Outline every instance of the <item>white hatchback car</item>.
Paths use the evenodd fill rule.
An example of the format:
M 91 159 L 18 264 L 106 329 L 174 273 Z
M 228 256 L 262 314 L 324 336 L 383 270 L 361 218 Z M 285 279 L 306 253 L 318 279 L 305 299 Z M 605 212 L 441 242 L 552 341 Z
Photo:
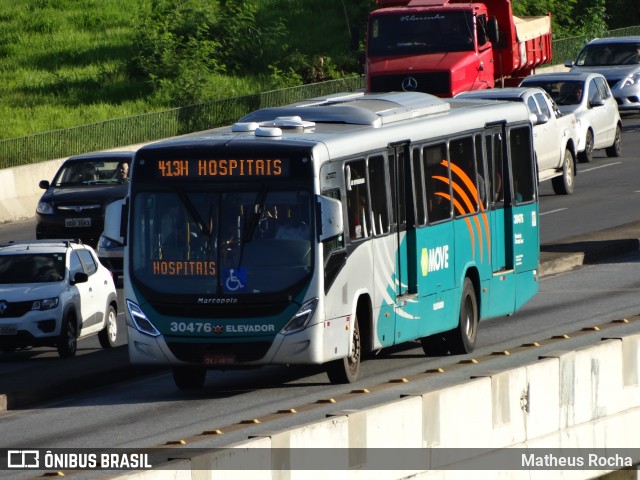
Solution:
M 71 241 L 61 240 L 38 240 L 0 244 L 0 351 L 10 353 L 17 349 L 35 346 L 55 346 L 61 359 L 75 356 L 78 339 L 97 333 L 101 347 L 108 348 L 116 345 L 118 329 L 116 321 L 117 311 L 117 293 L 111 274 L 98 260 L 95 252 L 91 247 Z
M 591 162 L 594 150 L 605 149 L 608 157 L 617 157 L 621 155 L 621 120 L 617 103 L 612 94 L 605 77 L 600 73 L 571 71 L 567 72 L 546 73 L 530 75 L 521 82 L 522 87 L 541 87 L 553 98 L 562 113 L 574 113 L 576 117 L 579 141 L 578 146 L 578 160 L 582 162 Z

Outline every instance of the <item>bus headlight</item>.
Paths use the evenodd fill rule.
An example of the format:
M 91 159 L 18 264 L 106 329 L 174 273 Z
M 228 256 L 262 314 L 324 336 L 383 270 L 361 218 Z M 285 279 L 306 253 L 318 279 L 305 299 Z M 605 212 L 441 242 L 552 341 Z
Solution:
M 155 337 L 159 336 L 161 334 L 150 321 L 138 306 L 133 302 L 127 299 L 127 305 L 130 319 L 136 329 L 142 333 Z
M 303 304 L 297 312 L 282 330 L 281 333 L 286 334 L 294 333 L 305 328 L 313 315 L 318 302 L 318 298 L 313 298 Z

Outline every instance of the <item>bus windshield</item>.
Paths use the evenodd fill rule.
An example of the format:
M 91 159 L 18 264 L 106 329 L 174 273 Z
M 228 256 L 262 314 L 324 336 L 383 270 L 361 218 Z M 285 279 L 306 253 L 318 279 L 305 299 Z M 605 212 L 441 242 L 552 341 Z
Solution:
M 426 54 L 431 53 L 473 51 L 475 47 L 474 38 L 473 18 L 470 12 L 460 11 L 439 11 L 435 13 L 429 12 L 411 14 L 388 14 L 372 17 L 369 30 L 368 49 L 369 56 L 388 56 Z
M 133 278 L 159 293 L 176 294 L 209 295 L 278 292 L 291 288 L 311 273 L 313 228 L 310 191 L 274 187 L 261 184 L 237 191 L 194 190 L 175 185 L 173 189 L 158 191 L 140 191 L 134 198 L 136 221 L 132 223 L 131 242 L 131 260 Z

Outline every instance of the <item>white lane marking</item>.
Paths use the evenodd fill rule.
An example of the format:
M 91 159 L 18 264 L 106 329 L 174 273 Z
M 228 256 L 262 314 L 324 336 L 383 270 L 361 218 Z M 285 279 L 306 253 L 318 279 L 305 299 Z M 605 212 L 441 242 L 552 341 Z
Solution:
M 565 210 L 567 210 L 567 208 L 559 208 L 561 209 L 557 209 L 542 213 L 539 214 L 540 216 L 552 213 L 556 213 Z
M 623 163 L 621 162 L 616 162 L 608 164 L 597 166 L 587 169 L 580 169 L 580 173 L 587 172 L 595 170 L 602 168 L 605 168 Z

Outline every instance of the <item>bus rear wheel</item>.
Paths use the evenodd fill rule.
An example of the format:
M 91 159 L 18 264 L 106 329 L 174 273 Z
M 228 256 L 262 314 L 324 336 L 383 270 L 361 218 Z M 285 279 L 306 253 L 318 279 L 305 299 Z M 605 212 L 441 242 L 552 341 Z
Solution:
M 200 389 L 204 386 L 207 370 L 201 367 L 174 367 L 172 370 L 174 381 L 177 387 L 182 390 Z
M 351 350 L 349 356 L 345 358 L 329 362 L 326 367 L 326 371 L 330 381 L 333 384 L 342 384 L 355 382 L 359 373 L 362 350 L 358 318 L 356 314 L 354 318 Z
M 460 310 L 459 324 L 457 328 L 447 333 L 447 337 L 449 348 L 451 354 L 460 354 L 471 353 L 475 347 L 477 337 L 478 319 L 478 312 L 477 299 L 473 282 L 467 277 L 464 282 L 461 301 Z

